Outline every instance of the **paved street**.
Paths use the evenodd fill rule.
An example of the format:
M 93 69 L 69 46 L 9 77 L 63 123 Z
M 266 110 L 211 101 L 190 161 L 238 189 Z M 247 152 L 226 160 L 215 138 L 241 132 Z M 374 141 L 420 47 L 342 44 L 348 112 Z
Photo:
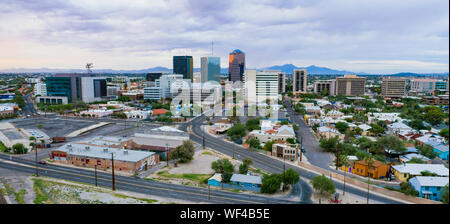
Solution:
M 312 129 L 308 127 L 300 116 L 296 114 L 290 102 L 286 100 L 287 110 L 290 120 L 296 124 L 299 128 L 297 132 L 299 137 L 303 137 L 303 146 L 307 152 L 303 155 L 307 157 L 309 163 L 316 166 L 323 168 L 323 169 L 332 170 L 329 165 L 333 162 L 334 158 L 332 154 L 325 152 L 320 148 L 318 140 L 316 139 L 311 131 Z
M 192 126 L 193 133 L 190 134 L 190 139 L 195 142 L 202 144 L 202 136 L 204 136 L 206 146 L 218 151 L 229 156 L 233 156 L 233 150 L 237 159 L 241 160 L 244 158 L 250 158 L 253 162 L 253 166 L 267 171 L 273 173 L 279 173 L 283 172 L 283 162 L 242 147 L 211 136 L 207 134 L 203 135 L 200 127 L 205 121 L 205 116 L 200 116 L 192 121 Z M 300 181 L 301 189 L 299 192 L 300 201 L 304 203 L 311 203 L 311 195 L 313 191 L 307 183 Z M 318 175 L 317 174 L 302 168 L 288 164 L 286 164 L 286 169 L 291 168 L 298 172 L 303 177 L 309 180 Z M 385 197 L 377 195 L 370 195 L 370 199 L 382 203 L 395 204 L 402 203 L 395 200 Z M 366 191 L 347 185 L 346 188 L 346 192 L 347 192 L 364 197 L 366 196 Z M 343 184 L 334 180 L 333 181 L 338 192 L 342 192 Z M 187 131 L 187 127 L 191 124 L 191 121 L 181 126 L 181 130 Z

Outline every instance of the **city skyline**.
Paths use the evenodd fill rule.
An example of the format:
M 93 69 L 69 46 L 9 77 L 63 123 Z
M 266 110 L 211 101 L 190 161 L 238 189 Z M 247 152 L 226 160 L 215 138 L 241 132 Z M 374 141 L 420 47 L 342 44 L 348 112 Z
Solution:
M 228 67 L 228 53 L 235 49 L 242 49 L 246 54 L 246 67 L 258 68 L 276 65 L 293 64 L 300 66 L 314 65 L 357 72 L 378 73 L 414 72 L 421 73 L 437 73 L 448 72 L 449 49 L 448 10 L 448 1 L 410 1 L 394 2 L 380 1 L 366 2 L 352 1 L 343 3 L 338 1 L 285 1 L 281 2 L 237 1 L 214 3 L 207 1 L 155 1 L 144 3 L 98 1 L 94 3 L 81 1 L 41 3 L 22 1 L 1 1 L 0 9 L 0 70 L 18 68 L 44 68 L 76 69 L 87 62 L 94 62 L 96 69 L 140 69 L 160 66 L 171 68 L 173 55 L 190 55 L 194 57 L 194 68 L 200 68 L 200 57 L 211 56 L 211 41 L 214 41 L 214 56 L 222 58 L 221 68 Z

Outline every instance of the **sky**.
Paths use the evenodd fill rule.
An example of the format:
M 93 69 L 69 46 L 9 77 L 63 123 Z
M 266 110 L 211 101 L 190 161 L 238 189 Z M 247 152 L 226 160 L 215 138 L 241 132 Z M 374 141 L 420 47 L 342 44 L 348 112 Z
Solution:
M 200 67 L 200 57 L 212 55 L 211 42 L 213 42 L 213 55 L 221 57 L 221 67 L 228 68 L 228 54 L 235 49 L 240 49 L 246 53 L 246 68 L 261 68 L 275 65 L 292 64 L 302 67 L 312 65 L 357 72 L 380 73 L 410 72 L 425 73 L 449 72 L 449 0 L 403 0 L 399 1 L 385 0 L 232 0 L 223 1 L 203 0 L 151 0 L 147 1 L 97 0 L 39 0 L 0 0 L 0 69 L 27 68 L 44 68 L 83 69 L 86 62 L 94 62 L 94 69 L 141 69 L 161 66 L 172 68 L 172 55 L 193 55 L 195 67 Z

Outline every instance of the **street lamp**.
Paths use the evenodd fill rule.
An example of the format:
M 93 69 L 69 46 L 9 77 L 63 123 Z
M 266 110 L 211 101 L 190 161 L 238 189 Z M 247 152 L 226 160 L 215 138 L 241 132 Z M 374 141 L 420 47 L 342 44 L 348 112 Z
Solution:
M 166 145 L 166 161 L 168 168 L 169 166 L 168 160 L 169 154 L 168 155 L 169 152 L 168 143 L 164 144 Z
M 115 182 L 114 167 L 114 154 L 112 151 L 111 153 L 112 169 L 112 190 L 115 191 Z

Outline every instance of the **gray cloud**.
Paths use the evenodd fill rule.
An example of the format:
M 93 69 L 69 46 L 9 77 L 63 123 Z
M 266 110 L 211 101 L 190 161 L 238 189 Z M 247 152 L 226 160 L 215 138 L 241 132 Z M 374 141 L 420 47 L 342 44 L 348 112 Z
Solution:
M 209 53 L 211 40 L 215 41 L 215 54 L 222 57 L 222 63 L 227 62 L 227 54 L 237 47 L 247 52 L 247 62 L 249 67 L 261 67 L 275 64 L 292 63 L 302 66 L 306 63 L 337 67 L 345 70 L 358 69 L 370 72 L 391 72 L 392 68 L 374 67 L 372 63 L 367 63 L 367 69 L 345 61 L 391 61 L 397 66 L 396 60 L 431 62 L 444 65 L 435 68 L 434 64 L 418 63 L 416 67 L 410 67 L 411 63 L 405 63 L 403 70 L 423 72 L 432 71 L 448 71 L 448 50 L 449 24 L 448 1 L 431 0 L 427 1 L 413 0 L 397 1 L 319 0 L 295 1 L 245 0 L 223 1 L 197 0 L 157 0 L 145 2 L 105 1 L 37 1 L 33 0 L 19 1 L 4 0 L 0 2 L 0 38 L 7 39 L 12 36 L 22 37 L 21 41 L 80 48 L 91 52 L 102 53 L 103 57 L 116 61 L 117 57 L 137 57 L 143 55 L 153 58 L 146 67 L 161 65 L 150 63 L 164 61 L 161 57 L 167 57 L 170 52 L 181 52 L 188 48 L 197 57 Z M 170 57 L 164 65 L 171 66 Z M 130 65 L 122 65 L 139 67 L 143 64 Z M 165 52 L 160 54 L 154 53 L 158 51 Z

